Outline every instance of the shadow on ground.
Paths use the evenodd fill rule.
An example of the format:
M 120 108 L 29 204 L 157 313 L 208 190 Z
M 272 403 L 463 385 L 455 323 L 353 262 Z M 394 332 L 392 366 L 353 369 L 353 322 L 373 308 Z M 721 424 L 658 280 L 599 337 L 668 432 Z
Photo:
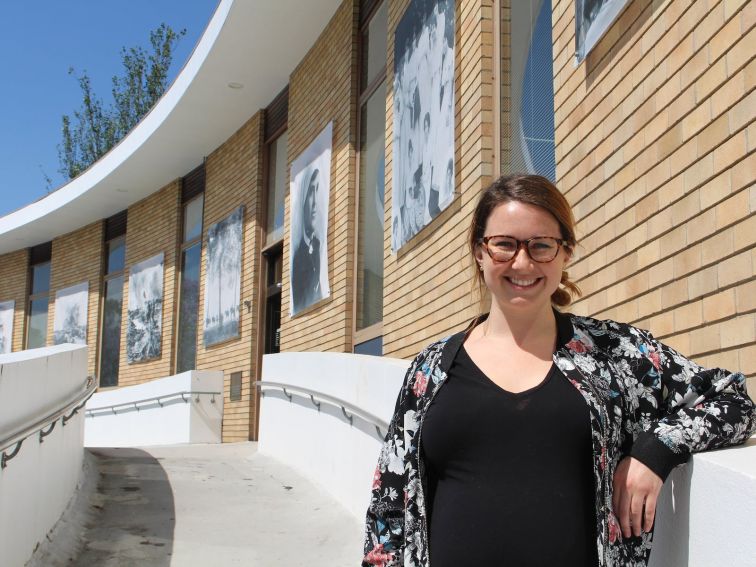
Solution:
M 175 509 L 173 493 L 166 471 L 155 457 L 142 450 L 127 448 L 88 449 L 96 460 L 100 476 L 96 493 L 92 499 L 91 521 L 87 527 L 82 550 L 72 564 L 83 566 L 95 565 L 109 567 L 138 565 L 169 566 L 173 552 L 175 521 Z

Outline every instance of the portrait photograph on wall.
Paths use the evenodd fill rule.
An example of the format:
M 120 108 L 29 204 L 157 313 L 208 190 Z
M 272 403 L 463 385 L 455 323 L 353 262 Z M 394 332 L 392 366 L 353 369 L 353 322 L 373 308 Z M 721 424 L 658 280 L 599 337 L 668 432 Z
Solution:
M 627 4 L 629 0 L 576 0 L 575 4 L 576 14 L 575 20 L 576 32 L 576 58 L 578 62 L 582 61 L 604 34 Z
M 244 207 L 240 206 L 229 215 L 208 229 L 207 238 L 207 263 L 205 281 L 204 306 L 204 330 L 203 335 L 205 347 L 239 336 L 240 290 L 242 251 L 242 238 Z
M 12 351 L 13 324 L 15 301 L 13 300 L 0 302 L 0 354 L 9 353 Z
M 454 119 L 455 97 L 454 79 L 455 59 L 454 48 L 455 24 L 453 0 L 412 0 L 396 28 L 394 62 L 392 212 L 392 252 L 398 250 L 452 202 L 454 195 L 455 166 L 454 161 Z
M 161 353 L 161 340 L 163 289 L 163 268 L 164 254 L 161 253 L 149 259 L 132 266 L 129 273 L 128 290 L 127 357 L 128 363 L 140 362 L 158 358 Z
M 56 291 L 53 325 L 53 340 L 55 345 L 65 343 L 86 344 L 87 333 L 88 297 L 88 281 L 87 282 Z
M 328 277 L 328 255 L 327 244 L 333 123 L 329 123 L 311 144 L 292 163 L 290 175 L 290 211 L 291 217 L 290 228 L 290 280 L 291 284 L 290 305 L 290 316 L 294 315 L 324 298 L 331 296 Z

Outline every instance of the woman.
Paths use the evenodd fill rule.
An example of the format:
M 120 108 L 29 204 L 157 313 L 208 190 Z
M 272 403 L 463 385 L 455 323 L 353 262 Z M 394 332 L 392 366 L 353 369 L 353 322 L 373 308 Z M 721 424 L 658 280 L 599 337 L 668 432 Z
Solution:
M 559 312 L 579 292 L 564 270 L 576 245 L 574 220 L 567 201 L 545 177 L 528 175 L 503 176 L 483 193 L 474 213 L 469 238 L 479 280 L 490 292 L 490 312 L 476 319 L 463 331 L 430 345 L 414 359 L 407 373 L 376 469 L 367 520 L 364 565 L 436 567 L 454 566 L 646 566 L 649 557 L 656 502 L 664 480 L 674 466 L 686 462 L 690 453 L 744 442 L 756 428 L 753 403 L 746 393 L 744 375 L 704 369 L 654 339 L 649 332 L 612 321 L 601 321 Z

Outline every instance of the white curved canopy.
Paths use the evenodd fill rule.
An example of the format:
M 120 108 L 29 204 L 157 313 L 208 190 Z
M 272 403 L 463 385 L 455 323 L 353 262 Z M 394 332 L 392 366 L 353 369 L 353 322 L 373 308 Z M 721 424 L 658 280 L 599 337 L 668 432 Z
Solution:
M 0 219 L 0 255 L 48 241 L 123 210 L 190 171 L 226 140 L 260 109 L 268 105 L 287 84 L 291 73 L 309 50 L 337 9 L 340 0 L 222 0 L 189 59 L 173 83 L 153 109 L 119 144 L 81 175 L 47 196 Z M 230 88 L 229 83 L 240 83 L 244 88 Z

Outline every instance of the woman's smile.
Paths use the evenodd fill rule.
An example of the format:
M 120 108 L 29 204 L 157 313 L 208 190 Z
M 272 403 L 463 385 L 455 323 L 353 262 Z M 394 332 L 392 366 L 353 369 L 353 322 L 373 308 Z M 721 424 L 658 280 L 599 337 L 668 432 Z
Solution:
M 538 283 L 543 279 L 541 278 L 521 278 L 513 277 L 509 276 L 504 278 L 511 283 L 514 287 L 524 289 L 529 289 L 534 287 Z

